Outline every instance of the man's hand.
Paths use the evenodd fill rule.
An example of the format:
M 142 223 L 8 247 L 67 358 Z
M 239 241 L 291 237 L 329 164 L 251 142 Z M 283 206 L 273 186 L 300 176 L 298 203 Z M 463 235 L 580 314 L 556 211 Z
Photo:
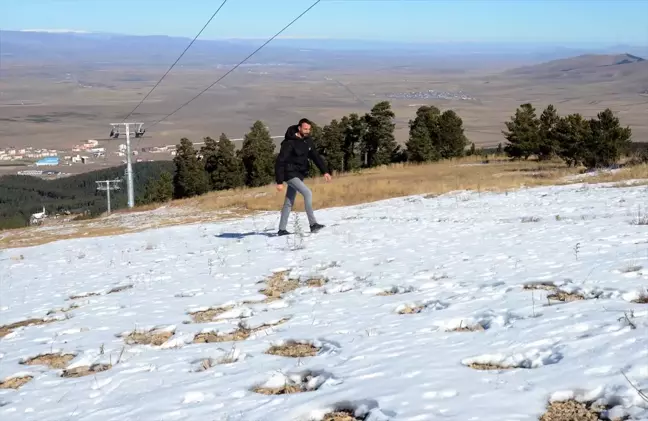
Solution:
M 277 191 L 279 192 L 283 191 L 284 186 L 282 185 L 284 184 L 277 184 L 276 187 Z
M 330 174 L 329 173 L 325 173 L 327 174 L 324 174 L 324 178 L 326 182 L 330 182 L 332 178 Z

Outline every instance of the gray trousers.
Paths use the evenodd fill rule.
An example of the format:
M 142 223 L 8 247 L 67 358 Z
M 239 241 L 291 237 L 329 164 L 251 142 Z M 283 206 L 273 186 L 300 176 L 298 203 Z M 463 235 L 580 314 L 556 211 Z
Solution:
M 287 189 L 284 203 L 281 212 L 279 230 L 286 230 L 288 221 L 288 218 L 294 204 L 297 191 L 303 196 L 308 220 L 310 225 L 317 223 L 312 206 L 312 192 L 299 178 L 295 177 L 287 181 L 288 188 Z

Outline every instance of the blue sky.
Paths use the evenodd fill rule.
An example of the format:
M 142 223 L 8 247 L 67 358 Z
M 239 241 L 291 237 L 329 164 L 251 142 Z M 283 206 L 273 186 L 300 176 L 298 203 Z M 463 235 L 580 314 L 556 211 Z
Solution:
M 648 0 L 506 0 L 323 0 L 320 4 L 284 33 L 283 37 L 306 38 L 327 38 L 435 42 L 534 42 L 569 45 L 588 43 L 648 45 Z M 0 30 L 34 29 L 65 29 L 145 35 L 158 34 L 193 37 L 216 9 L 222 0 L 0 0 Z M 229 0 L 200 38 L 268 38 L 308 7 L 315 0 Z

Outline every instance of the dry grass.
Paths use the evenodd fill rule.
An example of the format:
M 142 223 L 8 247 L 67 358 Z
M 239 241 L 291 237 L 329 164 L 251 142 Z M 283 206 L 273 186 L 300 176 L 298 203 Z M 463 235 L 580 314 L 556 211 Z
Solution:
M 585 298 L 584 296 L 576 293 L 570 293 L 563 291 L 555 290 L 555 292 L 547 296 L 547 299 L 550 300 L 565 302 L 571 302 L 575 301 L 584 300 Z
M 44 354 L 29 359 L 23 362 L 23 364 L 28 365 L 44 365 L 50 368 L 55 369 L 62 369 L 66 367 L 71 360 L 75 358 L 75 354 Z
M 322 421 L 360 421 L 361 419 L 355 417 L 351 411 L 337 411 L 325 414 Z
M 266 395 L 281 395 L 286 394 L 301 393 L 306 391 L 302 386 L 295 384 L 287 384 L 276 388 L 272 388 L 256 387 L 252 389 L 253 392 Z
M 597 421 L 602 420 L 600 414 L 607 408 L 601 407 L 594 407 L 594 406 L 572 400 L 567 401 L 553 402 L 549 404 L 545 413 L 541 416 L 539 421 Z M 624 418 L 620 419 L 616 418 L 611 421 L 621 421 L 628 418 Z
M 487 371 L 492 370 L 510 370 L 519 367 L 506 367 L 495 364 L 489 363 L 483 363 L 473 362 L 468 365 L 469 367 L 474 369 L 477 370 Z
M 69 306 L 64 308 L 54 309 L 48 311 L 47 315 L 51 315 L 57 313 L 66 313 L 80 307 L 80 305 L 76 303 L 73 303 Z
M 523 289 L 528 290 L 541 290 L 554 291 L 558 288 L 556 286 L 550 283 L 537 283 L 533 284 L 525 284 L 523 288 Z
M 230 310 L 234 307 L 232 306 L 226 306 L 222 307 L 210 308 L 206 310 L 189 313 L 192 319 L 193 323 L 207 323 L 213 321 L 215 317 L 226 312 Z
M 120 292 L 133 288 L 133 285 L 125 285 L 121 286 L 115 287 L 108 291 L 107 294 L 111 294 Z
M 110 364 L 94 364 L 90 366 L 86 366 L 76 367 L 72 369 L 68 370 L 64 370 L 61 377 L 68 378 L 75 378 L 82 377 L 95 374 L 100 372 L 109 370 L 113 366 Z
M 426 308 L 426 305 L 420 304 L 422 305 L 407 305 L 402 309 L 398 311 L 398 314 L 414 314 L 419 313 Z
M 632 301 L 633 303 L 644 304 L 648 304 L 648 294 L 642 294 L 640 297 Z
M 280 299 L 285 293 L 295 290 L 299 287 L 299 279 L 290 279 L 287 275 L 290 271 L 282 271 L 274 273 L 265 280 L 266 288 L 259 291 L 267 297 L 266 301 L 272 301 Z
M 56 321 L 55 319 L 50 320 L 36 319 L 29 319 L 26 320 L 7 325 L 0 326 L 0 338 L 4 337 L 10 333 L 14 330 L 22 327 L 47 324 Z
M 450 331 L 459 332 L 469 332 L 484 331 L 486 330 L 482 324 L 478 323 L 477 323 L 473 325 L 466 325 L 464 326 L 462 322 L 461 322 L 459 326 L 450 330 Z
M 490 191 L 501 192 L 521 188 L 556 184 L 612 182 L 619 182 L 630 179 L 648 179 L 648 164 L 624 168 L 615 173 L 607 173 L 582 180 L 562 180 L 565 176 L 578 174 L 580 169 L 569 168 L 559 161 L 541 162 L 516 162 L 490 157 L 489 164 L 480 164 L 482 157 L 467 157 L 461 159 L 421 165 L 403 164 L 364 170 L 358 173 L 336 175 L 334 183 L 324 183 L 320 178 L 308 180 L 314 194 L 314 207 L 319 208 L 354 205 L 386 199 L 417 194 L 423 194 L 431 197 L 457 190 Z M 271 186 L 250 189 L 246 188 L 210 193 L 202 196 L 167 203 L 172 208 L 192 209 L 196 212 L 160 220 L 157 227 L 237 218 L 249 215 L 255 211 L 277 211 L 283 202 L 283 194 L 275 193 Z M 143 228 L 116 226 L 102 226 L 97 219 L 63 224 L 64 228 L 75 228 L 63 234 L 53 230 L 39 230 L 35 228 L 8 230 L 6 236 L 0 240 L 0 249 L 21 246 L 32 246 L 70 238 L 106 236 L 138 231 Z M 154 208 L 149 206 L 118 212 L 122 213 L 141 212 Z M 298 199 L 294 210 L 303 211 L 303 201 Z M 221 215 L 212 212 L 223 210 L 230 211 Z
M 76 295 L 71 296 L 70 295 L 69 300 L 83 299 L 84 298 L 95 296 L 99 296 L 100 294 L 101 293 L 90 292 L 92 293 L 87 293 Z
M 266 354 L 274 355 L 293 358 L 310 357 L 317 355 L 319 350 L 320 349 L 309 343 L 299 343 L 294 341 L 290 341 L 285 344 L 281 345 L 275 345 L 270 347 L 266 352 Z
M 317 287 L 321 287 L 327 284 L 328 280 L 324 278 L 320 278 L 314 277 L 315 278 L 310 278 L 305 281 L 305 284 L 309 287 L 315 288 Z
M 234 342 L 248 339 L 253 333 L 259 332 L 271 327 L 273 327 L 284 323 L 290 319 L 284 318 L 273 324 L 264 324 L 255 328 L 249 328 L 241 324 L 238 327 L 235 331 L 229 333 L 221 334 L 217 332 L 205 332 L 197 334 L 194 338 L 193 343 L 206 343 L 229 342 Z
M 33 376 L 24 376 L 20 377 L 16 377 L 10 378 L 0 382 L 0 389 L 12 389 L 16 390 L 18 389 L 33 379 Z
M 168 331 L 161 331 L 157 332 L 153 331 L 134 331 L 127 335 L 124 339 L 126 344 L 131 345 L 135 344 L 144 345 L 148 345 L 159 346 L 163 344 L 173 336 L 174 332 Z

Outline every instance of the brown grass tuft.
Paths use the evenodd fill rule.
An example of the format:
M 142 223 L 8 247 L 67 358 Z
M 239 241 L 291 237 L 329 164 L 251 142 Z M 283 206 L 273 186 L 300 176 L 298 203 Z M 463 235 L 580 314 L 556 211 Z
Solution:
M 125 337 L 125 342 L 129 345 L 137 344 L 142 345 L 148 345 L 159 346 L 163 344 L 170 338 L 173 336 L 174 332 L 168 331 L 161 331 L 157 332 L 151 331 L 134 331 Z
M 322 421 L 361 421 L 361 419 L 355 417 L 351 411 L 337 411 L 325 414 Z
M 467 365 L 471 368 L 478 370 L 486 371 L 487 370 L 508 370 L 513 369 L 519 367 L 506 367 L 494 364 L 488 363 L 482 363 L 474 362 Z
M 523 289 L 528 290 L 541 290 L 554 291 L 558 288 L 553 284 L 549 283 L 536 283 L 532 284 L 525 284 L 523 288 Z
M 75 378 L 82 377 L 95 374 L 100 372 L 109 370 L 113 366 L 110 364 L 94 364 L 90 366 L 86 366 L 76 367 L 72 369 L 68 370 L 64 370 L 61 377 L 68 378 Z
M 461 332 L 469 332 L 484 331 L 486 330 L 482 324 L 478 323 L 469 326 L 469 325 L 464 326 L 461 322 L 460 325 L 454 329 L 450 329 L 450 331 Z
M 299 287 L 299 279 L 291 279 L 287 277 L 288 271 L 275 272 L 265 280 L 266 288 L 260 291 L 263 294 L 267 296 L 266 301 L 272 301 L 280 299 L 285 293 L 295 290 Z
M 259 332 L 271 327 L 273 327 L 284 323 L 290 319 L 284 318 L 273 324 L 264 324 L 255 328 L 249 328 L 241 324 L 238 327 L 235 331 L 229 333 L 221 334 L 211 331 L 197 334 L 194 338 L 193 343 L 203 343 L 226 342 L 234 342 L 248 339 L 253 333 Z
M 44 354 L 28 359 L 21 364 L 30 365 L 44 365 L 50 368 L 55 369 L 62 369 L 66 367 L 71 360 L 75 358 L 75 354 Z
M 286 394 L 301 393 L 306 391 L 300 385 L 292 384 L 286 384 L 281 387 L 276 388 L 272 388 L 256 387 L 252 389 L 253 392 L 266 395 L 281 395 Z
M 599 414 L 587 406 L 586 404 L 578 402 L 574 400 L 567 400 L 569 401 L 554 402 L 549 404 L 545 413 L 540 417 L 540 421 L 600 421 Z
M 648 294 L 643 294 L 645 295 L 642 295 L 638 298 L 632 301 L 633 303 L 644 304 L 648 304 Z
M 190 313 L 193 323 L 205 323 L 213 321 L 215 317 L 227 311 L 231 310 L 234 306 L 226 306 L 222 307 L 210 308 L 206 310 L 202 311 L 198 311 Z
M 70 296 L 69 299 L 70 300 L 82 299 L 85 298 L 94 296 L 98 296 L 101 294 L 94 292 L 90 292 L 92 293 L 88 293 Z
M 117 293 L 126 290 L 133 288 L 133 287 L 132 283 L 131 285 L 126 285 L 115 287 L 108 291 L 107 294 Z
M 22 327 L 47 324 L 56 321 L 56 319 L 49 320 L 37 319 L 30 319 L 18 322 L 7 325 L 0 326 L 0 338 L 4 337 L 10 333 L 14 330 Z
M 274 355 L 293 358 L 310 357 L 317 355 L 319 350 L 320 349 L 309 343 L 306 344 L 293 341 L 290 341 L 283 345 L 275 345 L 270 347 L 266 352 L 266 354 Z
M 551 300 L 565 302 L 569 302 L 582 300 L 586 299 L 582 295 L 575 293 L 570 293 L 563 291 L 557 290 L 553 293 L 548 295 L 546 299 Z
M 328 280 L 324 278 L 308 278 L 305 283 L 309 287 L 321 287 L 327 284 Z
M 424 305 L 406 305 L 404 308 L 398 311 L 399 314 L 414 314 L 419 313 L 424 309 L 427 307 Z
M 14 390 L 18 389 L 33 379 L 33 376 L 24 376 L 20 377 L 15 377 L 6 379 L 0 383 L 0 389 L 14 389 Z

